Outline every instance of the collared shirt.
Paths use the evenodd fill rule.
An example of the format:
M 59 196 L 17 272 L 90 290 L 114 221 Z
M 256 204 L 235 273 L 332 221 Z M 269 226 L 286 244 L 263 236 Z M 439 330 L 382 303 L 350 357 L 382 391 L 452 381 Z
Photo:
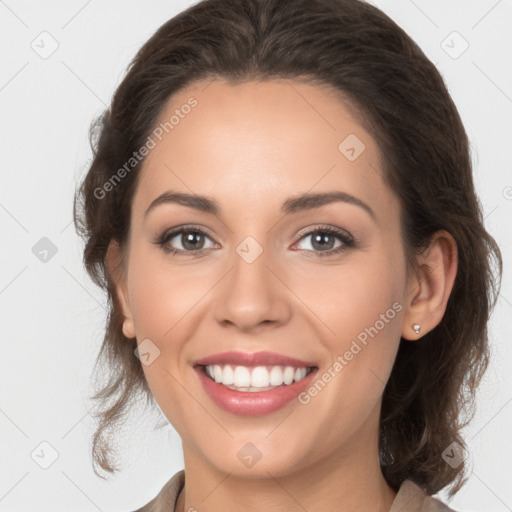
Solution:
M 391 507 L 389 512 L 456 512 L 437 499 L 426 494 L 422 488 L 410 480 L 405 480 L 400 487 Z M 185 475 L 184 470 L 180 470 L 165 484 L 157 496 L 144 506 L 134 512 L 176 512 L 175 508 L 178 497 L 184 485 L 185 479 Z

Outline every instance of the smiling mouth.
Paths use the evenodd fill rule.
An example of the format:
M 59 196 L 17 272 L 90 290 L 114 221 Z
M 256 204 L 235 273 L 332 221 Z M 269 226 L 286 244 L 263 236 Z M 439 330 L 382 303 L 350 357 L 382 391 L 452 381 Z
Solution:
M 290 386 L 302 380 L 313 371 L 318 368 L 313 366 L 305 367 L 300 367 L 279 365 L 255 366 L 248 366 L 228 364 L 214 364 L 210 365 L 197 365 L 205 376 L 211 380 L 231 390 L 242 392 L 255 392 L 270 391 L 278 388 Z

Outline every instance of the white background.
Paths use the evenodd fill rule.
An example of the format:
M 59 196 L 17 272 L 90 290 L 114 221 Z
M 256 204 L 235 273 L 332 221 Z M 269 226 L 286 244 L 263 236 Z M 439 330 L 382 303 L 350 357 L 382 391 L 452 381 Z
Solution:
M 82 269 L 82 245 L 72 226 L 72 201 L 76 183 L 85 172 L 90 154 L 87 135 L 90 122 L 105 108 L 135 52 L 162 23 L 193 3 L 189 0 L 139 1 L 100 0 L 45 1 L 0 0 L 0 226 L 2 237 L 0 256 L 0 303 L 3 356 L 0 360 L 0 511 L 133 511 L 153 498 L 172 474 L 183 467 L 180 439 L 170 426 L 152 433 L 155 418 L 142 417 L 136 410 L 120 436 L 124 471 L 110 481 L 100 480 L 92 471 L 89 449 L 94 424 L 90 416 L 91 369 L 103 336 L 105 300 Z M 373 1 L 408 32 L 440 70 L 457 105 L 471 141 L 477 190 L 485 213 L 486 226 L 502 248 L 505 265 L 501 295 L 490 324 L 493 361 L 479 392 L 477 415 L 465 434 L 469 447 L 472 472 L 468 483 L 448 504 L 458 511 L 503 512 L 512 510 L 512 444 L 509 437 L 512 420 L 512 282 L 507 264 L 511 257 L 512 177 L 512 0 L 389 0 Z M 31 250 L 42 237 L 48 237 L 56 247 L 57 253 L 44 264 Z M 36 447 L 44 460 L 51 451 L 38 445 L 45 440 L 58 452 L 58 459 L 47 469 L 42 469 L 30 456 Z M 31 47 L 46 37 L 45 48 L 50 48 L 52 38 L 59 43 L 56 52 L 44 60 Z M 452 58 L 464 42 L 451 32 L 457 31 L 470 46 L 457 58 Z M 45 30 L 51 37 L 39 35 Z

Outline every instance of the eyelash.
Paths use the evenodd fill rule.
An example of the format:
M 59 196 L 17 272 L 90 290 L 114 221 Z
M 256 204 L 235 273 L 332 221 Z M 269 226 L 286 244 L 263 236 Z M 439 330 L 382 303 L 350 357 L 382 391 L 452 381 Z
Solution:
M 332 256 L 340 253 L 356 245 L 356 240 L 344 231 L 336 228 L 324 226 L 318 226 L 313 229 L 304 233 L 300 236 L 299 240 L 316 233 L 335 235 L 343 244 L 336 248 L 325 251 L 297 250 L 301 253 L 313 253 L 314 257 L 321 257 Z M 181 226 L 181 227 L 165 232 L 156 239 L 153 243 L 160 246 L 166 254 L 171 254 L 175 256 L 186 256 L 199 255 L 212 249 L 202 249 L 194 251 L 184 251 L 180 249 L 174 249 L 166 246 L 169 240 L 184 232 L 198 233 L 206 236 L 212 238 L 207 232 L 194 226 Z

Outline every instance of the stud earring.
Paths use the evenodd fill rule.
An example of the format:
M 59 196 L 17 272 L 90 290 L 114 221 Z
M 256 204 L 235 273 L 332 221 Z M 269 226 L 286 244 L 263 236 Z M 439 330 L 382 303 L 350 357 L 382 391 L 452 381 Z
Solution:
M 420 325 L 416 324 L 413 325 L 413 329 L 417 335 L 418 334 L 420 333 Z

